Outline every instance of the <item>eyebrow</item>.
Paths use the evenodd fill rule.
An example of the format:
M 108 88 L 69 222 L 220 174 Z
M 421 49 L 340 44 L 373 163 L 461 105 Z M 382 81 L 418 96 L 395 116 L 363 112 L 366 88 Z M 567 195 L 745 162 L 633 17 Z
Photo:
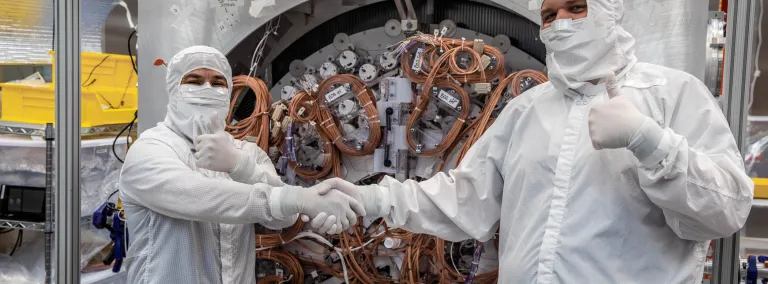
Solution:
M 226 78 L 224 76 L 220 75 L 215 75 L 214 78 L 216 80 L 225 80 L 226 82 Z
M 186 75 L 183 78 L 183 80 L 190 79 L 200 79 L 204 77 L 198 74 L 191 73 Z

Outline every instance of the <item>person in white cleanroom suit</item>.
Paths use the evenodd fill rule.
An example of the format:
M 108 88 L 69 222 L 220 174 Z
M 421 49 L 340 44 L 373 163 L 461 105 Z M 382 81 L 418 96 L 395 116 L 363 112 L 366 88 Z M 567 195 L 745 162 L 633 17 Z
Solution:
M 345 194 L 332 190 L 340 180 L 329 180 L 308 189 L 284 185 L 278 179 L 273 166 L 265 153 L 254 144 L 235 140 L 224 131 L 224 117 L 228 111 L 232 86 L 232 76 L 228 61 L 218 50 L 203 46 L 195 46 L 183 50 L 173 57 L 167 68 L 167 89 L 169 100 L 165 121 L 144 132 L 128 151 L 119 182 L 120 196 L 124 204 L 130 236 L 130 243 L 126 261 L 129 283 L 206 283 L 255 283 L 255 235 L 253 223 L 258 223 L 273 229 L 280 229 L 294 224 L 299 213 L 323 222 L 312 226 L 320 227 L 319 233 L 338 233 L 355 223 L 356 215 L 366 214 L 361 204 Z M 328 198 L 317 193 L 328 190 L 332 192 Z
M 623 3 L 618 0 L 544 0 L 542 7 L 542 28 L 540 37 L 547 49 L 546 60 L 550 81 L 533 88 L 510 102 L 488 130 L 471 149 L 457 168 L 422 182 L 400 182 L 388 176 L 379 185 L 341 189 L 364 203 L 369 217 L 385 217 L 388 225 L 453 241 L 469 239 L 490 240 L 499 231 L 499 283 L 700 283 L 709 241 L 731 235 L 742 227 L 750 211 L 754 185 L 744 171 L 743 161 L 725 118 L 706 86 L 690 74 L 655 65 L 637 62 L 634 52 L 634 38 L 618 24 L 623 14 Z

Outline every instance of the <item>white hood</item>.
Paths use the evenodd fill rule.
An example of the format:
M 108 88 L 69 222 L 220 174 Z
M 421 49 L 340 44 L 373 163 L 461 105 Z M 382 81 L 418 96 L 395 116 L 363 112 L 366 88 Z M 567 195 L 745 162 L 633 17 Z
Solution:
M 211 118 L 202 113 L 190 113 L 190 108 L 182 107 L 186 105 L 195 105 L 197 109 L 211 108 L 219 112 L 227 111 L 230 103 L 230 96 L 232 89 L 232 71 L 227 59 L 222 53 L 212 47 L 204 46 L 192 46 L 181 51 L 174 56 L 168 64 L 166 81 L 169 98 L 167 113 L 163 124 L 192 144 L 196 135 L 200 134 L 200 129 L 204 129 L 202 125 L 208 122 Z M 226 94 L 206 98 L 186 96 L 183 91 L 184 86 L 180 85 L 183 76 L 190 72 L 202 68 L 210 69 L 225 75 L 228 85 Z M 222 124 L 227 113 L 219 113 L 218 116 Z M 215 100 L 216 104 L 204 103 L 199 102 L 206 99 Z
M 588 15 L 579 26 L 578 31 L 566 38 L 554 40 L 549 40 L 544 36 L 550 28 L 542 30 L 541 38 L 547 49 L 546 61 L 549 78 L 556 89 L 570 95 L 576 94 L 595 95 L 605 90 L 602 84 L 595 85 L 588 82 L 590 81 L 604 78 L 607 73 L 612 72 L 620 79 L 637 61 L 634 48 L 635 41 L 633 37 L 619 25 L 624 12 L 623 0 L 587 0 L 588 10 Z

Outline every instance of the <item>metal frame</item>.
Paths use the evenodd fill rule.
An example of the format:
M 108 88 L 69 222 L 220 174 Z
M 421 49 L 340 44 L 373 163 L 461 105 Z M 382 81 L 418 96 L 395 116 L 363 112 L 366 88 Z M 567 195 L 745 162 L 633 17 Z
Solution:
M 79 224 L 80 206 L 80 191 L 79 187 L 80 171 L 80 125 L 81 91 L 80 84 L 81 80 L 80 47 L 81 31 L 80 27 L 81 13 L 81 0 L 56 0 L 54 4 L 55 25 L 54 38 L 54 49 L 57 53 L 56 60 L 56 73 L 58 77 L 55 86 L 55 102 L 56 106 L 55 123 L 56 144 L 55 163 L 55 200 L 55 273 L 56 283 L 76 284 L 80 282 Z
M 748 104 L 751 82 L 753 78 L 754 66 L 749 63 L 754 63 L 755 49 L 755 13 L 757 6 L 757 0 L 742 0 L 738 1 L 729 1 L 728 12 L 725 66 L 725 76 L 723 88 L 722 107 L 740 150 L 744 148 L 747 134 L 746 130 L 747 124 Z M 727 284 L 739 282 L 740 248 L 740 231 L 727 238 L 716 240 L 713 261 L 713 273 L 711 284 Z

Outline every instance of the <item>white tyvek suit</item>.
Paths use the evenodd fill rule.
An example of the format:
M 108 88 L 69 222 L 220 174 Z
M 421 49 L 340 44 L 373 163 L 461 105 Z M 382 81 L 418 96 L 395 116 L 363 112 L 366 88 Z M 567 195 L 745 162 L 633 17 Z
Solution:
M 168 114 L 165 121 L 144 132 L 127 154 L 120 178 L 120 196 L 124 203 L 130 236 L 127 264 L 129 283 L 206 283 L 255 283 L 255 237 L 253 222 L 273 228 L 284 228 L 295 223 L 297 215 L 285 221 L 272 218 L 268 202 L 273 186 L 282 186 L 268 158 L 264 164 L 264 152 L 252 143 L 235 141 L 237 147 L 250 155 L 249 163 L 236 167 L 230 175 L 196 168 L 191 133 L 195 127 L 190 115 L 178 111 L 176 106 L 186 99 L 179 92 L 179 84 L 184 74 L 199 68 L 212 69 L 225 75 L 231 91 L 231 70 L 225 57 L 213 48 L 199 46 L 184 49 L 169 62 L 167 75 L 169 99 Z
M 750 212 L 754 185 L 744 172 L 743 161 L 725 118 L 706 86 L 690 74 L 654 65 L 635 62 L 632 37 L 616 24 L 623 10 L 620 0 L 590 0 L 588 19 L 600 18 L 606 29 L 596 40 L 605 53 L 598 57 L 585 58 L 561 57 L 551 49 L 547 60 L 551 82 L 540 85 L 510 102 L 495 122 L 471 149 L 457 168 L 422 182 L 408 181 L 403 183 L 388 177 L 376 187 L 361 190 L 379 189 L 380 216 L 385 216 L 389 225 L 454 241 L 472 238 L 487 241 L 499 230 L 499 283 L 700 283 L 709 240 L 727 236 L 741 228 Z M 580 84 L 610 71 L 617 73 L 622 95 L 629 97 L 641 112 L 657 121 L 664 129 L 663 138 L 654 152 L 640 160 L 627 149 L 593 150 L 589 134 L 587 120 L 591 106 L 607 99 L 604 84 Z M 573 66 L 587 68 L 590 72 L 570 72 Z

